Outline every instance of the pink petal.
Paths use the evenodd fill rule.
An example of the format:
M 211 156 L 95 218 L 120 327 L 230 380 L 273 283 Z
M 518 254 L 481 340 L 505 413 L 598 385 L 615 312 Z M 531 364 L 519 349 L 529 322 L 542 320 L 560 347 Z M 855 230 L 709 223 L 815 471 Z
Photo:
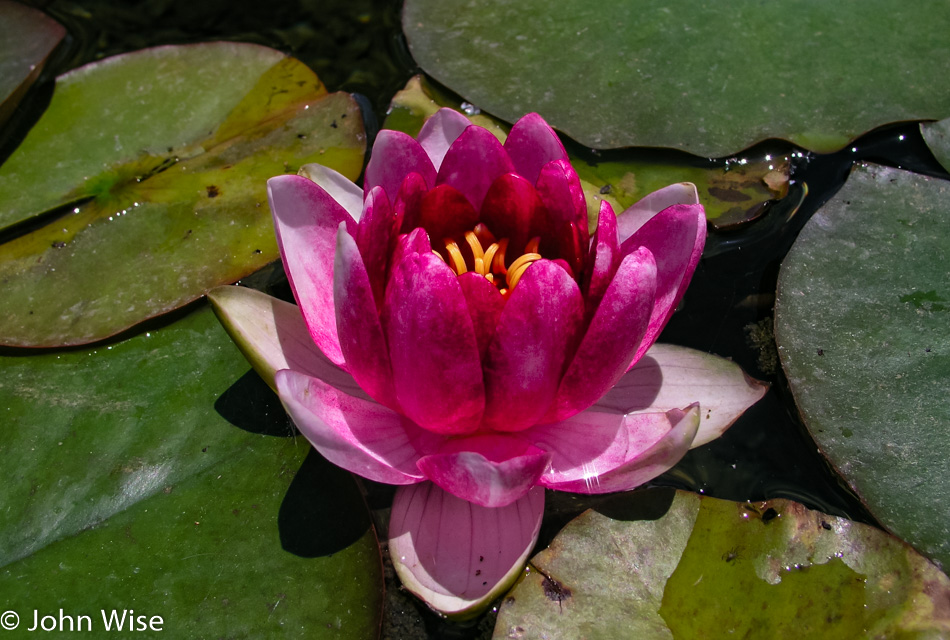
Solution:
M 537 487 L 512 504 L 497 508 L 482 507 L 455 497 L 430 483 L 398 488 L 394 499 L 389 529 L 389 550 L 397 573 L 404 586 L 434 609 L 446 615 L 475 614 L 505 592 L 523 571 L 525 563 L 537 540 L 543 513 L 544 491 Z
M 699 204 L 697 188 L 691 183 L 677 183 L 660 189 L 649 194 L 622 212 L 618 217 L 617 223 L 621 244 L 644 224 L 659 212 L 668 207 L 679 204 L 687 205 Z
M 292 369 L 323 380 L 340 390 L 365 399 L 370 398 L 350 375 L 331 362 L 315 344 L 297 306 L 247 287 L 227 285 L 214 288 L 208 294 L 216 315 L 239 348 L 265 382 L 276 391 L 275 374 L 280 369 Z
M 437 172 L 440 168 L 445 155 L 451 145 L 471 123 L 464 115 L 452 109 L 442 108 L 426 120 L 416 138 L 427 154 Z
M 514 171 L 514 166 L 498 139 L 490 132 L 482 127 L 474 126 L 466 128 L 449 149 L 444 158 L 436 179 L 436 185 L 446 184 L 452 186 L 465 195 L 475 210 L 480 210 L 486 193 L 494 181 L 502 175 Z
M 587 207 L 583 190 L 578 177 L 568 160 L 556 160 L 543 166 L 536 183 L 536 189 L 552 221 L 552 227 L 558 238 L 556 250 L 561 257 L 565 258 L 576 272 L 580 272 L 581 262 L 585 258 L 589 243 Z
M 552 411 L 546 419 L 562 420 L 589 407 L 615 385 L 628 368 L 644 337 L 653 307 L 656 285 L 656 267 L 652 254 L 646 248 L 641 248 L 623 259 L 574 356 L 561 381 Z
M 443 446 L 439 453 L 426 456 L 417 461 L 418 466 L 428 479 L 455 496 L 485 507 L 501 507 L 509 504 L 524 496 L 537 482 L 546 468 L 551 455 L 516 437 L 493 434 L 484 434 L 466 438 L 454 439 Z
M 586 313 L 588 318 L 592 317 L 612 280 L 622 258 L 616 225 L 616 219 L 611 206 L 607 201 L 602 201 L 598 217 L 598 225 L 590 249 L 590 255 L 587 261 L 587 269 L 584 280 Z
M 550 234 L 550 224 L 546 210 L 533 185 L 517 174 L 511 173 L 500 176 L 492 184 L 485 196 L 480 213 L 480 219 L 497 239 L 509 238 L 507 256 L 517 257 L 532 237 Z
M 402 416 L 376 403 L 351 396 L 318 379 L 289 370 L 278 371 L 275 380 L 281 400 L 299 430 L 328 461 L 349 471 L 375 481 L 390 484 L 409 484 L 421 481 L 423 477 L 416 464 L 422 455 L 438 447 L 441 439 L 414 426 Z
M 462 193 L 450 185 L 439 185 L 423 195 L 420 201 L 418 217 L 416 225 L 425 229 L 428 233 L 435 246 L 442 246 L 443 239 L 460 239 L 466 230 L 471 230 L 478 221 L 478 214 L 476 210 Z
M 268 180 L 268 196 L 274 219 L 277 238 L 286 273 L 313 340 L 334 364 L 343 365 L 344 360 L 338 339 L 333 301 L 333 259 L 336 243 L 337 226 L 346 221 L 348 233 L 353 234 L 356 230 L 356 222 L 326 191 L 306 178 L 292 175 L 281 175 Z
M 488 350 L 485 365 L 486 403 L 485 427 L 500 431 L 517 431 L 531 426 L 545 414 L 553 401 L 564 369 L 575 348 L 583 316 L 583 300 L 577 284 L 562 268 L 550 261 L 541 259 L 529 266 L 509 297 L 499 320 L 495 336 Z
M 701 424 L 692 447 L 707 443 L 725 432 L 743 412 L 762 398 L 768 389 L 768 385 L 748 377 L 736 363 L 724 358 L 685 347 L 656 343 L 619 381 L 610 391 L 594 405 L 595 409 L 624 413 L 665 410 L 683 406 L 698 401 L 701 408 Z
M 660 475 L 676 464 L 688 450 L 696 435 L 699 424 L 699 406 L 695 404 L 684 410 L 674 409 L 664 413 L 644 413 L 625 416 L 628 435 L 628 448 L 623 463 L 607 471 L 586 475 L 582 479 L 563 482 L 546 482 L 542 478 L 542 485 L 552 489 L 589 494 L 597 494 L 629 490 Z M 596 459 L 589 467 L 596 470 L 601 466 Z
M 422 198 L 428 190 L 425 180 L 418 173 L 412 172 L 405 178 L 398 191 L 393 202 L 394 215 L 399 223 L 399 228 L 403 233 L 407 233 L 420 226 L 420 211 Z
M 541 479 L 541 484 L 546 486 L 593 477 L 622 465 L 628 448 L 627 418 L 621 414 L 588 410 L 559 422 L 534 426 L 518 435 L 551 454 L 551 463 Z
M 429 187 L 435 185 L 436 171 L 427 154 L 417 141 L 407 134 L 394 130 L 384 129 L 379 132 L 373 146 L 371 156 L 364 175 L 364 194 L 368 194 L 375 186 L 381 186 L 390 198 L 394 198 L 405 178 L 411 173 L 416 173 L 423 177 Z
M 646 334 L 633 362 L 640 358 L 655 341 L 678 305 L 690 281 L 701 256 L 706 236 L 706 221 L 703 205 L 674 205 L 663 210 L 648 221 L 621 245 L 621 252 L 626 255 L 639 246 L 647 247 L 655 256 L 657 268 L 657 282 L 656 301 Z
M 472 321 L 480 356 L 483 360 L 493 337 L 501 314 L 505 306 L 505 302 L 498 289 L 483 276 L 473 272 L 466 272 L 458 277 L 467 306 Z
M 383 309 L 383 322 L 391 356 L 397 402 L 405 414 L 422 427 L 444 434 L 464 434 L 477 430 L 484 408 L 484 388 L 477 342 L 467 306 L 455 273 L 437 256 L 430 252 L 425 254 L 410 253 L 398 264 L 394 266 Z
M 381 308 L 387 273 L 389 257 L 395 245 L 396 237 L 396 221 L 385 193 L 381 187 L 376 187 L 367 194 L 362 216 L 359 222 L 355 240 L 371 285 L 372 295 L 377 309 Z
M 361 217 L 363 204 L 363 189 L 335 170 L 316 163 L 311 163 L 302 166 L 298 171 L 299 175 L 312 181 L 322 188 L 348 212 L 353 219 L 358 221 Z
M 567 160 L 568 156 L 558 136 L 538 113 L 529 113 L 516 122 L 509 133 L 503 148 L 511 159 L 517 173 L 527 179 L 532 185 L 536 183 L 543 166 L 552 161 L 559 160 Z
M 341 349 L 353 377 L 368 394 L 387 407 L 397 409 L 390 359 L 368 274 L 356 243 L 341 225 L 338 234 L 335 259 L 334 298 Z M 367 202 L 372 202 L 372 194 Z

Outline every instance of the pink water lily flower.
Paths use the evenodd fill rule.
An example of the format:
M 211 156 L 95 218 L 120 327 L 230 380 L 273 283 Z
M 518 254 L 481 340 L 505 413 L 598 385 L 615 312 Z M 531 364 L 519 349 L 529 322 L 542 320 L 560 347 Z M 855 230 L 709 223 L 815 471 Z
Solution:
M 697 397 L 661 410 L 637 405 L 645 392 L 641 384 L 616 385 L 647 352 L 679 303 L 703 251 L 706 222 L 693 185 L 678 184 L 653 194 L 618 216 L 604 201 L 591 239 L 584 192 L 558 137 L 539 115 L 529 113 L 514 125 L 504 143 L 454 110 L 443 109 L 427 120 L 417 138 L 386 129 L 376 139 L 361 189 L 332 170 L 311 166 L 303 176 L 284 175 L 269 180 L 269 196 L 284 265 L 311 338 L 338 372 L 325 375 L 290 367 L 276 372 L 275 383 L 281 399 L 300 431 L 329 461 L 370 480 L 397 485 L 389 532 L 392 556 L 403 582 L 440 612 L 459 613 L 493 596 L 521 569 L 541 526 L 544 488 L 584 493 L 628 490 L 669 469 L 694 443 L 701 423 Z

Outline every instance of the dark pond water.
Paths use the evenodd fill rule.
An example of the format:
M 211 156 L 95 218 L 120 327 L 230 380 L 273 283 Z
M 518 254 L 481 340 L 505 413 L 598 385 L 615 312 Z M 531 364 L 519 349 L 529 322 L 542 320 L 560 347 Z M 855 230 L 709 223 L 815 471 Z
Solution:
M 690 453 L 672 470 L 654 481 L 656 485 L 673 486 L 733 501 L 788 497 L 825 512 L 873 523 L 873 519 L 821 458 L 801 424 L 777 362 L 770 326 L 778 267 L 805 221 L 842 185 L 854 161 L 866 160 L 946 177 L 922 141 L 915 123 L 888 126 L 867 134 L 836 155 L 814 156 L 781 141 L 767 141 L 735 156 L 755 160 L 767 155 L 792 157 L 793 196 L 807 183 L 808 195 L 793 216 L 789 199 L 773 204 L 763 218 L 731 232 L 711 232 L 703 260 L 681 307 L 660 339 L 732 358 L 750 374 L 773 384 L 770 392 L 720 439 Z M 360 0 L 298 0 L 294 2 L 239 2 L 219 0 L 155 0 L 128 2 L 97 0 L 33 2 L 27 3 L 44 10 L 69 28 L 69 36 L 48 67 L 44 82 L 32 93 L 0 143 L 0 160 L 7 155 L 49 101 L 52 76 L 106 56 L 157 45 L 223 39 L 263 44 L 290 53 L 314 69 L 330 90 L 343 90 L 359 94 L 370 134 L 384 118 L 389 99 L 418 71 L 408 53 L 399 26 L 399 2 Z M 429 637 L 477 637 L 491 630 L 491 617 L 465 625 L 446 623 L 406 598 L 391 602 L 391 620 L 406 626 L 390 627 L 393 638 L 413 627 Z M 545 545 L 566 521 L 591 501 L 564 495 L 551 497 L 540 544 Z M 705 159 L 678 152 L 661 152 L 663 159 L 703 166 L 721 166 L 731 159 Z M 383 509 L 389 504 L 391 488 L 372 485 L 367 487 L 371 505 Z M 599 153 L 578 149 L 591 161 L 624 156 L 625 152 Z M 630 151 L 639 158 L 654 151 Z

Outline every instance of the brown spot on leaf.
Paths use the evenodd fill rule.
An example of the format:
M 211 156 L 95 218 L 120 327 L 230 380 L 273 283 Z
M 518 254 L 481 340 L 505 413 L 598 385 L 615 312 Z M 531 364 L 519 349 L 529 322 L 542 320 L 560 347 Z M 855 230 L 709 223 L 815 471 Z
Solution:
M 549 600 L 560 603 L 572 597 L 572 592 L 568 587 L 551 578 L 545 576 L 541 584 L 544 594 Z
M 220 195 L 220 189 L 215 185 L 208 185 L 206 188 L 208 198 L 214 198 Z

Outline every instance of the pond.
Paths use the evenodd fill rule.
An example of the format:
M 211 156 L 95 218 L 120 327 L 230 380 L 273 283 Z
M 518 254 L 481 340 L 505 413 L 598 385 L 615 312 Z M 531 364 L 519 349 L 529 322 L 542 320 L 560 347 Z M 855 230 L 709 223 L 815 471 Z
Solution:
M 0 592 L 22 625 L 76 625 L 110 629 L 109 612 L 144 614 L 141 630 L 183 636 L 266 636 L 372 637 L 383 600 L 382 637 L 532 637 L 529 622 L 544 606 L 520 610 L 535 577 L 559 613 L 572 592 L 541 567 L 560 567 L 557 556 L 540 559 L 514 593 L 467 620 L 445 619 L 401 588 L 384 544 L 386 596 L 380 590 L 377 537 L 385 538 L 396 487 L 346 474 L 309 449 L 271 389 L 231 345 L 195 282 L 240 283 L 292 303 L 294 294 L 279 261 L 270 215 L 259 216 L 262 200 L 244 184 L 298 170 L 306 152 L 355 181 L 369 159 L 358 149 L 364 129 L 368 150 L 383 125 L 415 134 L 434 105 L 453 107 L 493 128 L 506 117 L 478 101 L 465 81 L 438 83 L 458 71 L 429 68 L 440 12 L 433 10 L 403 35 L 402 2 L 314 0 L 281 3 L 164 1 L 125 3 L 55 0 L 28 2 L 67 28 L 64 39 L 0 132 L 0 199 L 7 198 L 0 228 L 0 278 L 12 319 L 2 322 L 0 411 L 7 415 L 0 439 L 6 506 L 0 510 Z M 876 123 L 873 129 L 821 153 L 773 136 L 714 159 L 652 141 L 617 149 L 593 149 L 562 135 L 563 143 L 590 197 L 611 200 L 619 211 L 658 186 L 696 177 L 711 222 L 701 262 L 658 341 L 724 357 L 770 387 L 721 437 L 689 451 L 673 467 L 646 483 L 660 492 L 605 497 L 548 491 L 535 552 L 549 547 L 568 523 L 591 507 L 619 522 L 658 520 L 675 501 L 666 488 L 737 503 L 759 520 L 809 518 L 775 499 L 788 499 L 822 514 L 825 530 L 852 521 L 898 532 L 890 506 L 880 507 L 877 482 L 917 490 L 920 475 L 867 480 L 858 469 L 875 461 L 851 458 L 852 423 L 822 411 L 824 405 L 849 401 L 812 392 L 841 379 L 821 368 L 847 347 L 821 328 L 835 319 L 820 314 L 845 294 L 817 291 L 818 309 L 795 306 L 796 295 L 828 270 L 850 272 L 847 244 L 822 246 L 834 225 L 824 219 L 862 197 L 857 185 L 933 179 L 879 198 L 900 205 L 894 235 L 914 226 L 909 249 L 872 248 L 869 263 L 908 265 L 899 305 L 924 321 L 917 350 L 895 370 L 917 381 L 917 362 L 931 368 L 919 378 L 932 398 L 947 395 L 947 332 L 932 328 L 947 318 L 946 223 L 948 210 L 906 193 L 937 189 L 950 177 L 917 122 L 950 116 L 950 102 L 940 114 Z M 28 175 L 26 156 L 46 113 L 61 119 L 35 148 L 69 138 L 78 103 L 59 106 L 55 77 L 89 63 L 157 46 L 221 41 L 260 44 L 292 56 L 314 71 L 330 93 L 347 92 L 354 98 L 327 96 L 303 67 L 287 66 L 266 81 L 287 83 L 235 115 L 230 106 L 204 120 L 178 116 L 194 104 L 212 103 L 215 78 L 188 81 L 147 126 L 122 111 L 135 101 L 118 97 L 119 112 L 100 115 L 97 130 L 80 132 L 68 158 L 48 158 Z M 874 445 L 911 467 L 946 468 L 939 444 L 927 460 L 927 443 L 946 432 L 950 416 L 927 405 L 913 418 L 912 451 L 890 430 Z M 99 86 L 72 75 L 73 99 L 102 104 L 102 95 L 154 72 L 160 84 L 176 85 L 199 57 L 176 64 L 156 57 Z M 237 143 L 212 129 L 224 121 L 263 132 L 279 94 L 314 105 L 305 126 L 288 115 L 284 134 L 241 134 Z M 253 91 L 272 54 L 234 51 L 229 64 L 218 56 L 207 59 L 234 74 L 231 105 Z M 947 545 L 912 517 L 900 536 L 937 563 L 948 556 Z M 160 266 L 143 237 L 174 245 L 203 242 L 199 255 Z M 758 539 L 734 544 L 716 558 L 752 572 L 752 553 L 772 554 Z M 141 126 L 165 127 L 146 148 L 119 151 L 119 137 Z M 71 295 L 91 326 L 69 320 L 67 328 L 51 328 L 67 313 L 55 304 Z M 685 617 L 671 582 L 656 617 Z M 866 597 L 863 588 L 854 601 L 845 589 L 828 606 L 842 618 Z M 116 229 L 79 245 L 85 225 L 114 220 Z M 903 403 L 912 390 L 880 385 L 883 405 Z M 814 245 L 792 247 L 816 215 L 827 233 L 807 236 Z M 933 602 L 950 604 L 945 576 L 934 571 Z M 929 515 L 945 533 L 950 512 L 935 501 Z M 43 264 L 85 273 L 74 281 L 37 268 Z M 160 291 L 136 302 L 131 292 L 162 279 Z M 950 619 L 926 611 L 938 633 L 950 634 Z M 776 320 L 776 290 L 782 277 L 786 289 L 779 308 L 794 319 Z M 85 150 L 115 135 L 113 156 Z M 888 338 L 905 350 L 901 337 L 873 335 L 875 348 L 887 352 Z M 666 507 L 649 518 L 629 517 L 659 500 Z M 101 288 L 117 293 L 99 308 L 89 301 Z M 912 247 L 923 253 L 933 271 L 918 272 Z M 141 206 L 151 221 L 121 227 Z M 128 304 L 130 318 L 95 324 Z M 871 301 L 855 332 L 879 314 Z M 777 350 L 774 323 L 784 321 L 785 342 Z M 195 217 L 166 223 L 179 205 Z M 223 207 L 226 217 L 204 219 L 210 205 Z M 895 619 L 902 603 L 876 605 Z M 61 257 L 77 246 L 86 252 L 72 263 Z M 704 593 L 707 610 L 716 610 L 716 593 Z M 822 258 L 840 251 L 842 259 L 827 268 Z M 832 571 L 834 554 L 812 566 Z M 678 626 L 674 637 L 694 637 L 695 630 Z M 318 126 L 336 138 L 317 139 Z M 832 580 L 853 580 L 848 569 Z

